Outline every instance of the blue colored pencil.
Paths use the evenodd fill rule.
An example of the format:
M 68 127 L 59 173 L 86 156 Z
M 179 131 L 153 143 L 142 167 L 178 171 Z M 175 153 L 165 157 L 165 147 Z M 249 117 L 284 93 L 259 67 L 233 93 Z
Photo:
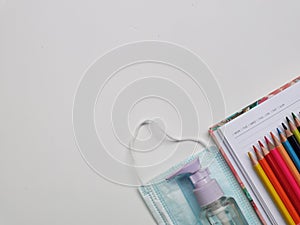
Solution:
M 300 160 L 298 156 L 288 140 L 285 136 L 280 130 L 281 129 L 277 128 L 277 131 L 280 137 L 280 139 L 284 147 L 288 153 L 292 160 L 298 171 L 299 173 L 300 171 Z

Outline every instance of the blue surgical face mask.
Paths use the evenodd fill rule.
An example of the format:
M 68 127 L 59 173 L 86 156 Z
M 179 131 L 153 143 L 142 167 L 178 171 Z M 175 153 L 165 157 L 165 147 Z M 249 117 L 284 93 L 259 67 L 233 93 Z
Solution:
M 199 205 L 194 195 L 193 190 L 194 188 L 188 176 L 183 176 L 175 177 L 169 180 L 165 179 L 171 174 L 172 174 L 184 165 L 198 157 L 203 167 L 208 167 L 213 178 L 215 178 L 222 187 L 224 194 L 234 198 L 239 206 L 249 225 L 250 224 L 261 224 L 261 223 L 256 214 L 248 199 L 233 175 L 230 169 L 216 147 L 212 146 L 191 156 L 168 170 L 158 175 L 148 183 L 138 188 L 139 192 L 154 218 L 159 225 L 211 225 L 207 222 L 201 221 L 199 216 L 202 210 Z M 177 142 L 180 142 L 181 140 L 173 138 L 167 135 L 167 137 L 171 138 Z M 194 141 L 193 139 L 181 139 L 183 140 Z M 203 142 L 196 140 L 196 142 L 202 144 Z
M 169 180 L 161 180 L 162 177 L 166 177 L 169 173 L 164 173 L 157 177 L 159 181 L 153 180 L 152 184 L 143 186 L 138 189 L 141 195 L 157 223 L 162 225 L 165 224 L 171 225 L 180 224 L 185 225 L 192 224 L 196 225 L 201 224 L 199 219 L 197 215 L 199 212 L 200 208 L 197 204 L 192 192 L 193 188 L 191 183 L 187 177 L 179 177 Z
M 217 152 L 216 147 L 210 147 L 209 150 L 196 154 L 185 160 L 181 163 L 173 167 L 167 171 L 159 175 L 147 185 L 139 187 L 139 191 L 154 218 L 158 224 L 163 225 L 163 224 L 170 225 L 202 225 L 209 224 L 199 220 L 199 216 L 202 210 L 198 204 L 193 192 L 193 185 L 187 176 L 182 176 L 173 178 L 169 180 L 164 179 L 167 177 L 185 164 L 193 160 L 198 157 L 202 160 L 211 161 L 209 168 L 212 175 L 221 185 L 225 195 L 233 197 L 239 206 L 249 225 L 250 224 L 261 224 L 261 223 L 256 214 L 248 199 L 233 175 L 223 158 L 220 154 L 207 154 L 207 152 Z M 206 157 L 203 155 L 209 155 Z

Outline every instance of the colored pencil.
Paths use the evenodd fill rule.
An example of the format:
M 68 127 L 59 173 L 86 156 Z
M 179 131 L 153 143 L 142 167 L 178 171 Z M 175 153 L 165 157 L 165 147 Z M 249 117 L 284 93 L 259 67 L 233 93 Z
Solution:
M 265 148 L 263 144 L 259 141 L 259 144 L 263 153 L 264 156 L 269 165 L 276 176 L 278 180 L 286 192 L 286 193 L 296 210 L 299 215 L 300 215 L 300 195 L 297 196 L 298 193 L 294 190 L 294 186 L 291 184 L 287 178 L 286 174 L 282 171 L 280 167 L 276 161 L 274 155 L 276 154 L 272 153 L 271 155 L 271 152 Z M 279 154 L 278 151 L 274 150 L 271 151 Z M 295 180 L 294 183 L 296 183 Z
M 290 143 L 283 133 L 278 129 L 280 128 L 277 128 L 277 131 L 279 135 L 280 139 L 280 140 L 288 153 L 290 157 L 294 163 L 297 168 L 298 172 L 300 172 L 300 160 Z
M 300 144 L 300 134 L 297 128 L 291 120 L 290 122 L 290 120 L 287 116 L 286 118 L 287 122 L 291 131 L 294 135 L 299 144 Z
M 271 131 L 270 134 L 276 147 L 284 161 L 290 171 L 297 183 L 300 188 L 300 175 L 296 167 L 291 159 L 285 149 L 281 143 Z M 269 148 L 273 148 L 272 144 L 269 141 L 268 146 Z
M 290 170 L 284 160 L 280 154 L 278 150 L 269 139 L 265 136 L 265 140 L 271 155 L 273 157 L 280 169 L 284 174 L 287 179 L 290 183 L 294 189 L 296 194 L 299 195 L 299 201 L 300 199 L 300 184 L 299 186 L 295 178 Z
M 270 181 L 262 168 L 258 162 L 254 158 L 250 152 L 248 152 L 249 157 L 252 163 L 254 169 L 261 180 L 267 189 L 269 194 L 270 194 L 281 213 L 285 219 L 288 225 L 295 225 L 295 223 L 293 219 L 287 209 L 276 191 Z
M 299 159 L 300 157 L 300 145 L 297 141 L 295 137 L 292 133 L 283 122 L 282 125 L 285 131 L 285 134 L 287 138 L 294 150 L 298 157 Z
M 286 193 L 279 182 L 272 170 L 268 164 L 266 160 L 263 156 L 254 145 L 253 148 L 259 164 L 260 164 L 264 171 L 267 176 L 278 194 L 284 204 L 292 217 L 296 224 L 300 223 L 300 218 L 296 210 L 289 199 Z
M 292 111 L 292 116 L 294 120 L 294 122 L 299 132 L 300 132 L 300 121 Z

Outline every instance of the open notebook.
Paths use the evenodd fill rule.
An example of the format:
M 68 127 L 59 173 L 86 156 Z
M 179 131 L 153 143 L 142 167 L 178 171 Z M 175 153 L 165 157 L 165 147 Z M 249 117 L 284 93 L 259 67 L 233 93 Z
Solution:
M 257 140 L 263 140 L 264 136 L 269 136 L 270 131 L 277 134 L 276 128 L 281 127 L 280 123 L 285 122 L 285 116 L 290 116 L 292 112 L 298 113 L 300 109 L 300 79 L 300 76 L 289 83 L 278 89 L 267 96 L 261 99 L 214 126 L 209 129 L 210 133 L 227 162 L 231 168 L 237 179 L 246 192 L 248 192 L 256 204 L 258 209 L 268 224 L 276 224 L 280 225 L 285 224 L 285 222 L 263 185 L 255 173 L 247 154 L 248 151 L 252 151 L 252 145 L 257 145 Z

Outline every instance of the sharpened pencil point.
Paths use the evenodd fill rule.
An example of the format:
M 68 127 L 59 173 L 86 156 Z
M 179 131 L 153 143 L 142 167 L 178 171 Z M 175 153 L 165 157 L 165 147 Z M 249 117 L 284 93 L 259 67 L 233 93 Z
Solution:
M 274 139 L 276 138 L 274 134 L 272 133 L 274 132 L 270 132 L 271 137 Z
M 267 144 L 271 143 L 270 142 L 270 141 L 265 135 L 264 138 Z
M 286 119 L 289 124 L 290 120 L 287 116 L 286 118 Z
M 287 128 L 285 124 L 283 122 L 282 125 L 285 130 L 287 130 Z
M 259 160 L 263 159 L 263 157 L 260 151 L 253 145 L 252 147 L 253 147 L 255 154 L 257 159 Z
M 258 150 L 254 145 L 252 146 L 255 153 L 257 154 Z
M 251 152 L 248 152 L 248 155 L 251 161 L 252 165 L 256 165 L 258 163 L 254 157 L 252 156 Z
M 248 155 L 251 160 L 252 156 L 251 152 L 248 152 Z
M 276 128 L 277 131 L 280 136 L 281 132 L 279 128 Z
M 264 136 L 265 140 L 269 150 L 275 149 L 274 148 L 275 146 L 273 144 L 266 136 Z
M 260 147 L 264 147 L 264 146 L 260 140 L 258 142 Z
M 278 138 L 272 133 L 274 132 L 270 132 L 270 134 L 273 140 L 274 145 L 277 146 L 277 147 L 282 145 Z M 279 135 L 280 137 L 280 134 Z
M 300 130 L 300 121 L 298 117 L 292 112 L 292 117 L 293 115 L 294 122 L 297 128 Z
M 265 157 L 269 152 L 269 150 L 265 147 L 262 145 L 260 147 L 263 154 Z

